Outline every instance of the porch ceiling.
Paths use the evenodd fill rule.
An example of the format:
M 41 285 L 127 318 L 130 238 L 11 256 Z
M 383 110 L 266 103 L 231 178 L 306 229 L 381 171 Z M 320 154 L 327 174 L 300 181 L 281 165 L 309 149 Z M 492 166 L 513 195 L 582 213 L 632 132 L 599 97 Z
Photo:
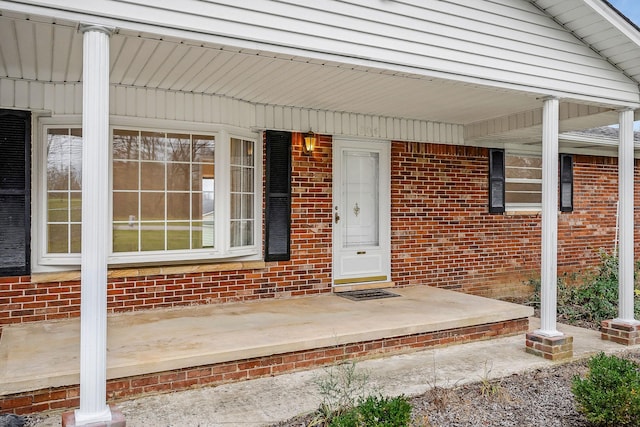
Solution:
M 540 100 L 533 94 L 469 85 L 447 80 L 429 78 L 415 74 L 392 72 L 387 70 L 271 53 L 196 42 L 121 29 L 111 39 L 111 84 L 218 95 L 258 104 L 265 104 L 423 120 L 460 124 L 468 124 L 540 107 Z M 62 83 L 82 81 L 82 37 L 77 28 L 79 23 L 0 11 L 0 77 Z

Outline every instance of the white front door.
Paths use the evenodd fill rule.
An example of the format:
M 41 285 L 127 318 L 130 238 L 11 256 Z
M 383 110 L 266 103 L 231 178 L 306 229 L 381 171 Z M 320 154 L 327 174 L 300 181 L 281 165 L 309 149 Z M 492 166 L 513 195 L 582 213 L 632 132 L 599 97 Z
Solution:
M 353 140 L 333 140 L 333 286 L 350 285 L 368 283 L 382 283 L 390 281 L 390 143 Z

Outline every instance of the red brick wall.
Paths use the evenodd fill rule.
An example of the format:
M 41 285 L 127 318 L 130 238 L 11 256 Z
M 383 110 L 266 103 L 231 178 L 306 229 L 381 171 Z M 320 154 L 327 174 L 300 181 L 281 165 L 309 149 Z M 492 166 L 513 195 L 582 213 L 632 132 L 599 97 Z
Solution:
M 540 215 L 496 215 L 487 213 L 487 149 L 471 147 L 394 142 L 392 146 L 392 279 L 399 285 L 431 285 L 496 297 L 505 297 L 521 291 L 523 281 L 538 274 L 540 259 Z M 293 144 L 292 196 L 292 261 L 267 263 L 264 269 L 216 272 L 205 272 L 110 279 L 108 286 L 108 309 L 113 312 L 184 305 L 307 295 L 331 291 L 332 212 L 331 137 L 321 137 L 312 156 L 302 156 L 297 135 Z M 617 159 L 576 155 L 574 164 L 575 184 L 574 212 L 559 215 L 559 266 L 561 271 L 569 271 L 597 264 L 599 248 L 613 249 L 617 192 Z M 79 316 L 80 282 L 32 283 L 29 276 L 17 278 L 0 278 L 0 325 L 41 320 Z
M 503 296 L 510 294 L 539 265 L 540 227 L 539 215 L 522 215 L 514 216 L 489 214 L 487 206 L 488 176 L 488 149 L 470 147 L 394 142 L 392 148 L 392 279 L 399 285 L 425 284 L 477 294 Z

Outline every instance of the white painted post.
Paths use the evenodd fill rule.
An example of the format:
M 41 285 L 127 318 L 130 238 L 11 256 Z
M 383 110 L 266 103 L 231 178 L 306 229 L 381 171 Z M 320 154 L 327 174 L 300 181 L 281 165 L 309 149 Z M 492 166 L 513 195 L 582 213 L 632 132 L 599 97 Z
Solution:
M 108 236 L 109 154 L 109 41 L 111 30 L 101 26 L 82 25 L 80 30 L 83 34 L 83 112 L 82 125 L 83 135 L 82 164 L 82 233 L 81 274 L 81 332 L 80 373 L 80 408 L 75 413 L 76 426 L 112 420 L 111 411 L 106 403 L 107 269 Z
M 558 212 L 558 140 L 559 118 L 559 100 L 555 98 L 548 98 L 544 100 L 543 109 L 542 136 L 542 216 L 541 279 L 541 328 L 534 333 L 549 337 L 564 335 L 556 329 L 557 301 L 557 234 Z
M 619 255 L 619 297 L 618 318 L 613 322 L 636 323 L 634 316 L 634 149 L 633 126 L 634 114 L 633 110 L 624 110 L 619 112 L 619 148 L 618 152 L 619 176 L 619 191 L 620 215 L 619 224 L 620 230 Z

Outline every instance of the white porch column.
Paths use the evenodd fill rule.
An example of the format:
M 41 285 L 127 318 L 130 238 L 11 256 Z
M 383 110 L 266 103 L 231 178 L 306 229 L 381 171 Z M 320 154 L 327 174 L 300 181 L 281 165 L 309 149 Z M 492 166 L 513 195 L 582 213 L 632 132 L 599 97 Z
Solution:
M 82 25 L 80 29 L 83 34 L 83 115 L 82 126 L 83 136 L 82 165 L 82 240 L 81 269 L 81 343 L 80 366 L 80 409 L 75 412 L 75 421 L 77 426 L 112 420 L 110 408 L 106 403 L 107 273 L 108 231 L 109 159 L 109 41 L 111 30 L 101 26 Z
M 619 297 L 618 318 L 613 322 L 635 323 L 634 316 L 634 149 L 633 126 L 634 114 L 633 110 L 624 110 L 619 113 L 619 149 L 618 153 L 619 175 L 619 234 L 620 238 L 619 247 Z
M 542 236 L 541 259 L 541 328 L 535 332 L 540 335 L 548 337 L 560 336 L 563 334 L 556 329 L 557 303 L 557 235 L 558 213 L 558 140 L 559 118 L 559 100 L 555 98 L 548 98 L 544 100 L 543 109 L 542 138 Z

